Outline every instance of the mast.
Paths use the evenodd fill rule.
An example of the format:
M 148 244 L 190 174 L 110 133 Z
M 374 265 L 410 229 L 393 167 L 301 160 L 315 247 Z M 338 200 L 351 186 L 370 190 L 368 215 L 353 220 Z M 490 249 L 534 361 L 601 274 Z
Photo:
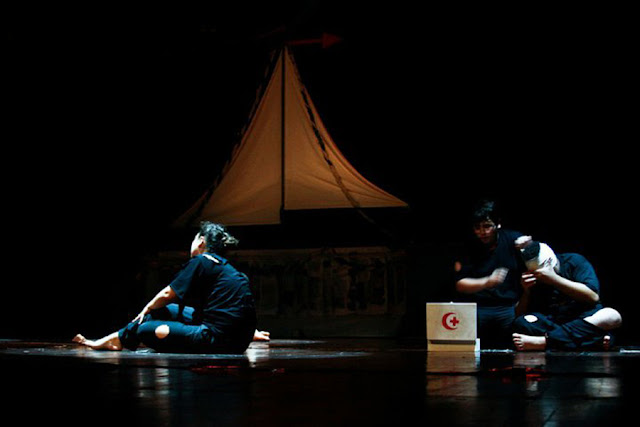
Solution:
M 285 200 L 285 94 L 286 96 L 285 89 L 285 67 L 286 59 L 285 55 L 287 54 L 286 46 L 282 47 L 281 59 L 282 63 L 281 76 L 281 194 L 280 217 L 280 222 L 283 223 L 283 219 Z

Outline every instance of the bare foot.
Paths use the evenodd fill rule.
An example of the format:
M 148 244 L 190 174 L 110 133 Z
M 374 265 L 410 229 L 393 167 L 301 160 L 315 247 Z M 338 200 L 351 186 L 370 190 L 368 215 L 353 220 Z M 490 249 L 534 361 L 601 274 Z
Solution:
M 543 336 L 530 336 L 522 334 L 515 333 L 512 335 L 514 344 L 517 350 L 524 351 L 546 350 L 546 338 Z
M 605 335 L 603 339 L 603 348 L 605 351 L 609 351 L 610 350 L 611 340 L 611 336 L 609 335 Z
M 253 340 L 256 341 L 270 341 L 270 332 L 265 331 L 261 331 L 255 330 Z
M 118 336 L 118 332 L 115 332 L 102 338 L 97 340 L 90 340 L 86 339 L 83 335 L 79 334 L 74 337 L 72 341 L 82 345 L 86 346 L 95 350 L 107 350 L 118 351 L 122 350 L 122 345 Z

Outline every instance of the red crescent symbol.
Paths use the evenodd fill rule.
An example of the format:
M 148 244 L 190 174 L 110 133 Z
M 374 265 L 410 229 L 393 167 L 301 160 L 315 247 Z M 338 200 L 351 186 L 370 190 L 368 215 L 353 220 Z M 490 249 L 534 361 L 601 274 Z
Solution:
M 449 312 L 445 314 L 442 319 L 442 323 L 443 327 L 449 330 L 453 330 L 457 329 L 457 323 L 459 322 L 452 322 L 454 323 L 454 327 L 452 327 L 448 324 L 448 320 L 449 316 L 454 315 L 456 314 L 453 312 Z

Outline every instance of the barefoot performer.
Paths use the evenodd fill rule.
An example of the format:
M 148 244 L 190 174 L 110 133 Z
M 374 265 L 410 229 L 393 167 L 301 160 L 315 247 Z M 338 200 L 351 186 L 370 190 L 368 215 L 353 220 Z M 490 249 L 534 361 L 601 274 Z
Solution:
M 620 313 L 615 309 L 603 306 L 599 298 L 600 286 L 594 268 L 582 255 L 573 253 L 555 254 L 548 245 L 533 240 L 521 250 L 528 272 L 522 274 L 523 295 L 516 310 L 519 315 L 514 322 L 513 342 L 517 350 L 544 350 L 548 348 L 565 350 L 582 349 L 594 349 L 607 350 L 611 344 L 611 330 L 618 328 L 622 321 Z
M 160 352 L 201 353 L 243 353 L 253 339 L 269 341 L 269 333 L 256 330 L 256 314 L 253 297 L 247 276 L 238 271 L 224 258 L 218 254 L 226 247 L 237 244 L 237 240 L 229 234 L 222 225 L 203 221 L 191 244 L 191 258 L 168 286 L 161 290 L 127 326 L 98 340 L 89 340 L 78 334 L 73 341 L 94 349 L 107 350 L 135 349 L 141 344 Z

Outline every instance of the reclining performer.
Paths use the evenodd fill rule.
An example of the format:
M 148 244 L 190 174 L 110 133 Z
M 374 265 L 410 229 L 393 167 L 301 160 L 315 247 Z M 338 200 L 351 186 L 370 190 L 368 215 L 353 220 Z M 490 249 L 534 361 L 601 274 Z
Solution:
M 243 353 L 252 340 L 269 340 L 268 332 L 256 330 L 256 314 L 253 297 L 247 276 L 237 271 L 227 260 L 218 254 L 227 246 L 237 244 L 237 240 L 229 234 L 222 225 L 203 221 L 191 244 L 191 258 L 168 286 L 161 290 L 130 323 L 120 330 L 97 340 L 89 340 L 78 334 L 73 341 L 97 350 L 134 350 L 141 344 L 160 352 L 201 353 Z
M 528 272 L 522 274 L 523 294 L 516 310 L 519 315 L 514 322 L 513 342 L 517 350 L 535 350 L 556 349 L 560 350 L 591 349 L 607 350 L 611 347 L 612 331 L 621 325 L 622 319 L 618 311 L 609 307 L 603 307 L 599 298 L 600 286 L 594 269 L 584 256 L 574 253 L 555 254 L 548 245 L 533 240 L 521 250 Z

